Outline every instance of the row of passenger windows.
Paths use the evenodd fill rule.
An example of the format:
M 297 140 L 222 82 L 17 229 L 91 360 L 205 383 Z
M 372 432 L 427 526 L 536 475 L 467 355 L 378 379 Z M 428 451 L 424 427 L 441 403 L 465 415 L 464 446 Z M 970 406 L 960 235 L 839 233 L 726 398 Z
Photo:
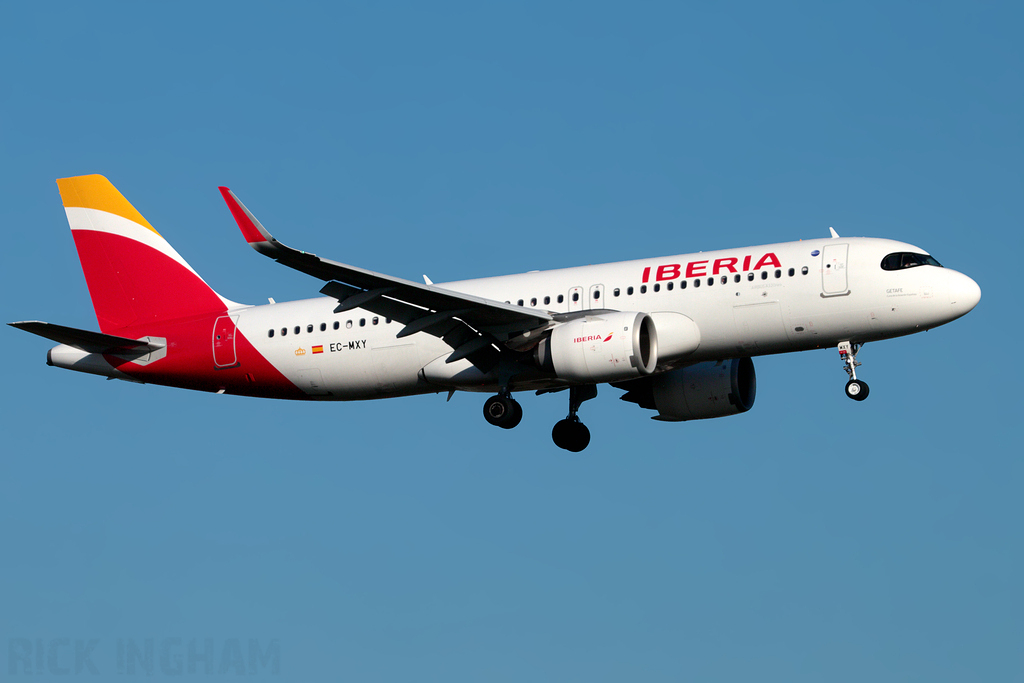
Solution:
M 706 282 L 709 287 L 716 283 L 716 279 L 723 285 L 728 283 L 729 276 L 723 275 L 719 277 L 707 277 Z M 664 284 L 667 291 L 673 291 L 675 287 L 675 281 L 669 281 Z M 691 285 L 696 288 L 700 287 L 702 283 L 702 278 L 694 278 Z M 689 280 L 682 280 L 678 282 L 679 289 L 687 289 Z M 598 301 L 601 297 L 602 290 L 598 289 L 593 291 L 593 298 Z M 575 304 L 580 298 L 580 292 L 573 292 L 570 297 Z M 292 328 L 293 334 L 297 335 L 302 333 L 302 326 L 297 325 Z M 289 332 L 289 327 L 282 327 L 279 331 L 280 336 L 287 336 Z M 345 325 L 346 329 L 352 329 L 356 323 L 352 320 L 346 320 Z M 735 283 L 740 283 L 743 277 L 739 273 L 732 275 Z M 654 292 L 661 292 L 661 283 L 656 283 L 651 286 Z M 625 292 L 627 296 L 634 295 L 634 286 L 628 286 Z M 367 318 L 362 318 L 358 320 L 358 327 L 365 327 L 367 323 Z M 781 278 L 783 273 L 782 269 L 776 269 L 773 276 L 777 279 Z M 375 316 L 370 319 L 370 324 L 375 325 L 380 324 L 380 318 Z M 646 294 L 649 287 L 645 284 L 639 287 L 640 294 Z M 543 305 L 550 305 L 552 297 L 546 295 L 543 299 Z M 305 329 L 307 333 L 313 333 L 315 328 L 313 324 L 308 324 Z M 769 271 L 763 270 L 760 278 L 766 281 L 769 277 Z M 749 271 L 746 280 L 755 281 L 755 272 Z M 538 298 L 530 298 L 530 306 L 535 308 L 538 304 Z M 319 325 L 319 331 L 324 332 L 329 328 L 326 322 Z M 339 321 L 333 321 L 332 330 L 339 330 L 341 326 Z M 559 294 L 556 298 L 558 304 L 564 303 L 565 295 Z M 620 288 L 614 288 L 613 297 L 619 297 L 622 293 Z M 803 266 L 800 271 L 802 275 L 807 275 L 809 271 L 808 266 Z M 796 272 L 794 268 L 789 268 L 787 273 L 789 277 L 795 276 Z M 268 337 L 273 338 L 276 333 L 275 329 L 269 329 Z M 517 305 L 525 306 L 525 299 L 518 299 Z M 392 322 L 390 318 L 385 318 L 383 323 L 388 324 Z
M 289 335 L 289 327 L 282 327 L 279 331 L 281 337 Z M 358 327 L 365 327 L 368 321 L 365 317 L 357 320 Z M 290 329 L 296 335 L 302 333 L 302 326 L 297 325 Z M 356 321 L 350 320 L 346 320 L 345 325 L 346 329 L 350 329 L 354 327 Z M 375 316 L 370 319 L 370 324 L 375 325 L 380 324 L 381 320 L 379 317 Z M 308 333 L 313 333 L 315 328 L 313 324 L 308 324 L 304 330 Z M 328 330 L 328 324 L 322 322 L 319 326 L 319 331 L 323 332 Z M 339 330 L 341 326 L 340 321 L 334 321 L 332 325 L 332 330 Z M 271 328 L 268 332 L 268 337 L 273 338 L 277 331 Z M 389 324 L 393 321 L 389 318 L 385 318 L 384 323 Z
M 723 285 L 728 283 L 729 276 L 723 275 L 719 277 L 706 277 L 707 286 L 713 286 L 717 280 Z M 676 281 L 669 281 L 664 284 L 667 291 L 674 291 Z M 593 300 L 600 300 L 603 290 L 597 289 L 592 292 Z M 578 302 L 580 298 L 580 292 L 573 292 L 571 296 L 572 303 Z M 702 278 L 696 278 L 692 280 L 692 287 L 700 287 L 702 283 Z M 690 281 L 682 280 L 678 282 L 679 289 L 686 289 Z M 654 283 L 652 287 L 653 292 L 661 292 L 662 283 Z M 780 269 L 776 269 L 773 276 L 777 279 L 782 278 L 784 272 Z M 746 280 L 755 281 L 755 271 L 747 272 Z M 733 274 L 733 281 L 738 284 L 742 279 L 741 273 Z M 645 294 L 648 290 L 648 284 L 640 285 L 639 294 Z M 635 291 L 633 286 L 628 286 L 625 292 L 627 296 L 633 295 Z M 530 306 L 535 308 L 538 304 L 538 299 L 535 297 L 530 299 Z M 613 297 L 619 297 L 622 293 L 619 287 L 612 291 Z M 549 305 L 551 301 L 551 296 L 544 296 L 542 305 Z M 760 277 L 766 281 L 769 277 L 769 271 L 763 270 Z M 789 277 L 794 277 L 797 271 L 793 268 L 789 268 L 787 272 Z M 808 266 L 803 266 L 800 271 L 802 275 L 807 275 L 809 271 Z M 564 296 L 560 294 L 556 298 L 559 304 L 564 303 Z M 525 305 L 525 299 L 520 299 L 516 302 L 520 307 Z

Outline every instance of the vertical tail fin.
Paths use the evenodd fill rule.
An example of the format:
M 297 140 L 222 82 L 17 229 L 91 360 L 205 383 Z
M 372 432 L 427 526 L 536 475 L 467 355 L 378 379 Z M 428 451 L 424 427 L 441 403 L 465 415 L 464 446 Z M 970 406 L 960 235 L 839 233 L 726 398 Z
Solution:
M 221 312 L 236 304 L 216 294 L 171 246 L 104 176 L 88 175 L 56 180 L 59 188 L 101 331 L 107 334 L 153 322 Z

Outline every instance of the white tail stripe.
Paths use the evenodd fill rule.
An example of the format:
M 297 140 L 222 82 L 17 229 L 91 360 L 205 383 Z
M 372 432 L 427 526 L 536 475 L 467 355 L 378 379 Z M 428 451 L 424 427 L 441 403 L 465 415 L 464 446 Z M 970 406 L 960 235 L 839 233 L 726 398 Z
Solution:
M 170 258 L 188 270 L 205 283 L 203 279 L 180 255 L 169 243 L 153 230 L 121 216 L 97 209 L 81 207 L 66 207 L 65 211 L 72 231 L 85 230 L 109 233 L 130 239 L 149 247 Z M 218 295 L 228 308 L 236 308 L 242 305 Z

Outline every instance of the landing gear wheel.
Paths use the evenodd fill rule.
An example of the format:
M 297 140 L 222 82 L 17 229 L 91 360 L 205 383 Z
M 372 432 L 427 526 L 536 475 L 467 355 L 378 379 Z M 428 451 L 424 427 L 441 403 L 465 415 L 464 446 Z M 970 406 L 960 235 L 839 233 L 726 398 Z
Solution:
M 854 342 L 845 341 L 840 343 L 837 347 L 846 372 L 850 378 L 845 388 L 846 394 L 849 398 L 858 401 L 862 401 L 867 398 L 869 391 L 868 385 L 857 377 L 855 369 L 861 365 L 857 360 L 857 355 L 862 345 Z
M 488 423 L 506 429 L 511 429 L 517 426 L 522 420 L 523 412 L 521 405 L 510 396 L 502 395 L 497 395 L 489 398 L 485 403 L 483 409 L 484 416 Z
M 552 438 L 556 446 L 571 452 L 581 452 L 589 445 L 591 437 L 589 429 L 577 418 L 573 417 L 564 419 L 556 423 L 552 431 Z
M 847 396 L 853 400 L 862 401 L 866 399 L 869 393 L 869 386 L 863 381 L 854 379 L 849 381 L 846 385 L 845 391 Z
M 511 429 L 519 425 L 523 418 L 523 409 L 520 403 L 510 398 L 514 412 L 512 421 L 504 428 Z

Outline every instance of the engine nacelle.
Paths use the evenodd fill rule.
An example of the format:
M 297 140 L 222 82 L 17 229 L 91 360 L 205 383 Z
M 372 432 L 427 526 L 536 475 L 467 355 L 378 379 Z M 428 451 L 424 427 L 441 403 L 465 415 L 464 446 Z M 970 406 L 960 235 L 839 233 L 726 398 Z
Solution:
M 753 363 L 749 357 L 715 362 L 700 363 L 622 385 L 629 390 L 621 399 L 637 403 L 644 408 L 659 410 L 653 419 L 665 421 L 681 421 L 728 416 L 745 412 L 753 406 L 756 393 L 756 378 Z
M 537 345 L 535 355 L 538 366 L 564 379 L 580 382 L 595 383 L 621 381 L 650 375 L 656 367 L 658 358 L 658 341 L 655 326 L 649 314 L 636 312 L 616 312 L 592 315 L 572 320 L 555 327 L 548 337 Z

